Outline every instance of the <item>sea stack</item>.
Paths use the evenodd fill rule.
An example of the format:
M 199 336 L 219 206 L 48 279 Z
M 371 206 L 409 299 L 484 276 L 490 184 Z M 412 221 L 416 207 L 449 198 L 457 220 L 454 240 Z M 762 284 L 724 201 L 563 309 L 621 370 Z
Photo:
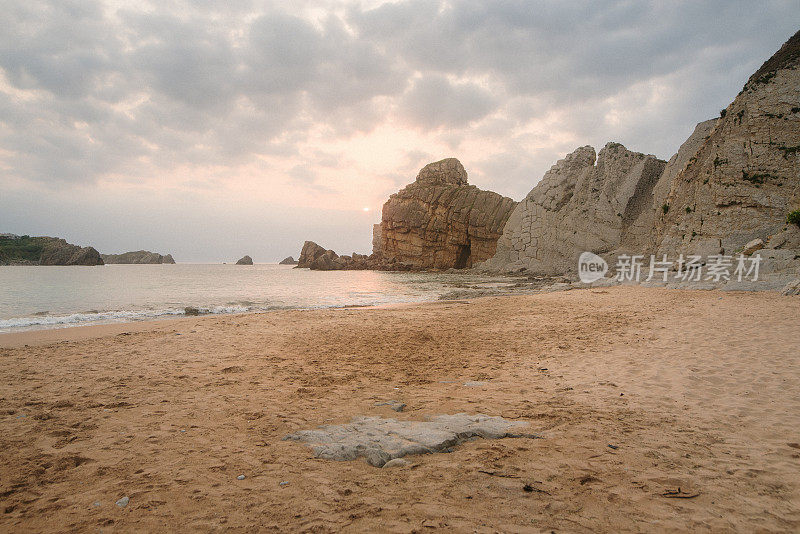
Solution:
M 415 181 L 390 197 L 383 207 L 379 233 L 381 246 L 372 248 L 378 249 L 384 263 L 403 265 L 416 270 L 431 269 L 467 268 L 492 256 L 503 228 L 517 202 L 490 191 L 484 191 L 468 183 L 466 171 L 458 159 L 449 158 L 426 165 L 418 174 Z
M 236 265 L 253 265 L 253 261 L 251 257 L 249 255 L 245 255 L 245 256 L 239 259 L 236 263 Z

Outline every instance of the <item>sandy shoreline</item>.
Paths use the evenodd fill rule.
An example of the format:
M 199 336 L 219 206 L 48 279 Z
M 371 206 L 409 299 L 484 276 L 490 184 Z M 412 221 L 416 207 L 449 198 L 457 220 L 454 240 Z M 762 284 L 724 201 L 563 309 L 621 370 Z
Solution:
M 99 323 L 67 327 L 34 329 L 12 332 L 0 332 L 0 348 L 17 348 L 27 346 L 36 346 L 56 343 L 82 341 L 109 336 L 169 328 L 177 323 L 188 321 L 195 325 L 198 320 L 226 317 L 243 317 L 276 313 L 314 311 L 312 308 L 300 308 L 293 310 L 279 310 L 218 314 L 205 314 L 194 316 L 184 316 L 138 321 L 132 321 L 116 323 Z M 401 309 L 407 307 L 420 305 L 422 303 L 392 303 L 379 305 L 353 305 L 325 308 L 329 310 L 370 309 Z
M 693 292 L 635 287 L 598 289 L 381 308 L 328 309 L 198 317 L 0 335 L 0 451 L 0 531 L 176 530 L 409 532 L 439 529 L 468 532 L 711 531 L 795 531 L 800 528 L 800 299 L 768 293 Z M 410 420 L 460 412 L 489 414 L 526 422 L 545 439 L 474 440 L 449 453 L 411 457 L 412 467 L 379 470 L 362 461 L 336 462 L 316 459 L 305 445 L 281 440 L 288 433 L 370 414 Z M 407 411 L 399 413 L 375 404 L 389 399 L 405 402 Z M 131 498 L 125 509 L 113 504 L 124 495 Z M 668 496 L 680 486 L 684 499 Z M 487 382 L 477 387 L 464 387 L 466 381 Z

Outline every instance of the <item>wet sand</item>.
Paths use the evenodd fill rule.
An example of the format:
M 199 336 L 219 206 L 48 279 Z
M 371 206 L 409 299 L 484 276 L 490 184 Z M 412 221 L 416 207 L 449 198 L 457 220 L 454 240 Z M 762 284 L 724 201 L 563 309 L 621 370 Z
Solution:
M 463 532 L 798 531 L 800 522 L 800 298 L 767 293 L 731 293 L 618 287 L 523 296 L 499 297 L 388 308 L 293 311 L 90 327 L 0 336 L 0 530 L 12 532 L 119 531 L 351 531 L 428 532 L 437 529 Z M 361 461 L 337 462 L 315 459 L 306 445 L 281 440 L 291 432 L 372 414 L 409 420 L 460 412 L 489 414 L 526 422 L 545 439 L 473 440 L 448 453 L 409 457 L 412 466 L 380 470 Z M 376 404 L 390 399 L 407 403 L 403 413 Z M 125 509 L 114 505 L 123 495 L 131 498 Z M 486 384 L 466 387 L 467 380 Z

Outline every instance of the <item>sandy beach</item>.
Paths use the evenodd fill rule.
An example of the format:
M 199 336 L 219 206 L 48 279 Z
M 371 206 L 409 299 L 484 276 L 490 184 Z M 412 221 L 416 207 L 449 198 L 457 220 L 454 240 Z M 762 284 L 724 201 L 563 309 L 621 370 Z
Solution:
M 0 530 L 7 532 L 185 531 L 576 532 L 687 531 L 790 532 L 800 527 L 800 299 L 773 294 L 618 287 L 392 307 L 290 311 L 0 335 L 0 512 Z M 516 438 L 468 441 L 449 453 L 409 457 L 410 467 L 374 468 L 362 460 L 339 462 L 317 459 L 305 444 L 282 440 L 288 433 L 369 415 L 411 420 L 458 412 L 489 414 L 525 422 L 544 439 Z M 391 399 L 408 405 L 402 413 L 377 404 Z M 124 495 L 130 498 L 125 508 L 114 505 Z

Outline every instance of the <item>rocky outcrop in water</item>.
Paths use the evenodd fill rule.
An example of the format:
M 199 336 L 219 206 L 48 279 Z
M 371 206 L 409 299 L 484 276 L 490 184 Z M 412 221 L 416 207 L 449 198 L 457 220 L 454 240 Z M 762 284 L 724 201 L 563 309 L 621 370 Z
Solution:
M 458 159 L 450 158 L 426 165 L 418 174 L 415 181 L 390 197 L 383 207 L 380 229 L 380 253 L 384 264 L 416 269 L 467 268 L 494 255 L 497 241 L 508 218 L 517 202 L 493 192 L 481 190 L 467 182 L 467 173 Z
M 369 256 L 356 253 L 340 256 L 332 250 L 326 249 L 311 241 L 305 241 L 297 266 L 299 268 L 308 268 L 314 270 L 321 270 L 325 271 L 338 270 L 357 270 L 372 269 L 376 270 L 385 269 L 380 257 L 373 254 Z
M 249 255 L 245 255 L 236 262 L 236 265 L 253 265 L 253 261 L 251 257 Z
M 126 252 L 121 254 L 102 254 L 101 256 L 106 264 L 174 264 L 175 262 L 171 254 L 162 255 L 158 253 L 143 250 Z
M 489 270 L 510 271 L 524 269 L 540 274 L 551 275 L 575 272 L 578 257 L 584 250 L 611 257 L 624 252 L 675 258 L 680 254 L 737 254 L 749 243 L 760 238 L 764 245 L 758 252 L 765 260 L 765 272 L 797 272 L 800 256 L 800 229 L 786 223 L 788 213 L 800 207 L 800 59 L 800 31 L 750 78 L 741 93 L 719 118 L 701 123 L 667 164 L 654 157 L 632 152 L 615 143 L 608 143 L 596 158 L 592 147 L 581 147 L 553 166 L 509 218 L 493 258 L 480 266 Z
M 279 262 L 279 265 L 298 265 L 296 264 L 300 263 L 291 256 L 285 258 Z

